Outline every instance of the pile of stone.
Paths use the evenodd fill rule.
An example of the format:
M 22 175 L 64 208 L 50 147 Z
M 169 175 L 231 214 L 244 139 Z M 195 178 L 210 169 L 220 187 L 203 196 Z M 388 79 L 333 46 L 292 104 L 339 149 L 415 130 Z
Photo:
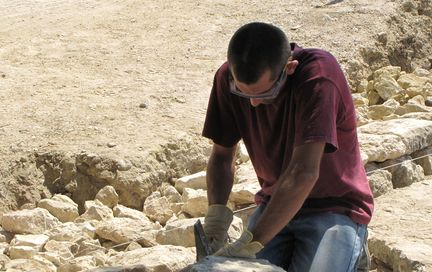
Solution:
M 85 211 L 79 215 L 78 204 L 65 195 L 55 195 L 51 198 L 41 200 L 36 208 L 19 210 L 3 214 L 1 221 L 0 242 L 1 253 L 0 258 L 1 269 L 8 271 L 57 271 L 61 272 L 86 271 L 103 267 L 121 267 L 119 271 L 127 266 L 141 265 L 142 271 L 178 271 L 195 262 L 195 245 L 192 225 L 199 219 L 203 222 L 207 207 L 207 200 L 205 188 L 205 171 L 178 179 L 174 186 L 166 184 L 146 198 L 142 211 L 121 205 L 116 190 L 111 186 L 106 186 L 98 192 L 94 200 L 86 201 L 84 206 Z M 258 189 L 256 179 L 251 173 L 252 168 L 249 162 L 240 166 L 233 192 L 230 197 L 229 205 L 233 210 L 253 204 L 253 196 Z M 233 239 L 238 238 L 242 231 L 244 221 L 236 215 L 228 233 Z M 247 153 L 240 158 L 247 161 Z
M 357 88 L 357 93 L 352 94 L 356 107 L 358 116 L 359 126 L 366 124 L 374 120 L 382 120 L 397 119 L 412 113 L 418 113 L 407 116 L 414 117 L 420 116 L 420 113 L 427 113 L 432 110 L 428 107 L 432 105 L 432 73 L 424 69 L 418 68 L 412 73 L 403 72 L 400 67 L 392 66 L 388 66 L 377 70 L 373 73 L 371 80 L 362 80 Z

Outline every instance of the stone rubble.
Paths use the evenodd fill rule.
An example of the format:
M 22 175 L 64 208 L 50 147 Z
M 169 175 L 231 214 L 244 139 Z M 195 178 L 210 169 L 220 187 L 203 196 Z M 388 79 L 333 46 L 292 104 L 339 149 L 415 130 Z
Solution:
M 392 271 L 432 271 L 432 234 L 431 230 L 432 214 L 432 203 L 429 198 L 432 194 L 432 180 L 428 179 L 421 182 L 415 183 L 408 187 L 396 189 L 376 199 L 376 209 L 375 214 L 369 227 L 369 248 L 373 255 L 379 266 L 379 271 L 386 271 L 385 269 Z
M 76 160 L 76 168 L 89 176 L 88 180 L 96 180 L 105 186 L 101 188 L 89 187 L 87 194 L 78 186 L 73 201 L 69 196 L 57 194 L 38 202 L 37 207 L 9 212 L 2 215 L 0 234 L 0 270 L 13 271 L 60 271 L 64 272 L 81 271 L 237 271 L 282 271 L 263 260 L 249 261 L 210 256 L 196 265 L 193 226 L 197 219 L 204 223 L 204 216 L 207 210 L 206 174 L 205 169 L 155 188 L 140 183 L 140 179 L 129 175 L 134 164 L 126 160 L 106 160 L 94 154 L 81 153 Z M 427 222 L 432 222 L 429 199 L 431 186 L 429 182 L 424 182 L 425 176 L 432 174 L 432 158 L 427 155 L 432 153 L 432 109 L 425 103 L 432 98 L 432 72 L 418 69 L 411 74 L 401 71 L 400 67 L 387 66 L 374 72 L 370 81 L 363 80 L 353 97 L 357 110 L 359 124 L 358 131 L 363 161 L 377 204 L 369 241 L 375 264 L 398 271 L 425 271 L 431 267 L 432 245 L 431 237 L 418 237 L 402 232 L 415 222 L 427 229 Z M 235 211 L 253 205 L 254 194 L 260 189 L 245 147 L 242 143 L 237 152 L 235 183 L 227 205 Z M 237 213 L 228 233 L 232 239 L 238 238 L 253 208 Z M 388 236 L 388 223 L 395 219 L 395 235 Z M 69 173 L 72 178 L 75 170 L 68 165 Z M 393 201 L 402 198 L 406 201 Z

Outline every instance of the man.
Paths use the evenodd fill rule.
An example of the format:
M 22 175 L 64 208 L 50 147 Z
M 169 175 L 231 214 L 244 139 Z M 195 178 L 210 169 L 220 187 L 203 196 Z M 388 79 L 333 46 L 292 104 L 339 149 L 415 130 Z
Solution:
M 210 98 L 202 136 L 212 139 L 214 143 L 207 169 L 207 178 L 209 209 L 205 219 L 204 231 L 210 239 L 215 255 L 232 257 L 263 258 L 289 271 L 355 271 L 362 253 L 373 208 L 373 199 L 361 159 L 356 131 L 356 117 L 349 87 L 337 61 L 330 53 L 317 49 L 303 49 L 294 43 L 290 43 L 281 29 L 266 23 L 250 23 L 242 27 L 233 35 L 228 48 L 228 61 L 222 65 L 216 73 Z M 261 186 L 255 200 L 258 206 L 242 236 L 234 244 L 226 244 L 227 230 L 234 214 L 226 206 L 233 184 L 235 153 L 240 138 L 244 141 Z

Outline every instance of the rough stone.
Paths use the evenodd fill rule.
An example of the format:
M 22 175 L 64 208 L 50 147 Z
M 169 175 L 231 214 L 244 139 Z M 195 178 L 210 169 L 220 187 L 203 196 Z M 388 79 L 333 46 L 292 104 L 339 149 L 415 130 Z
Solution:
M 248 161 L 249 161 L 250 158 L 246 147 L 242 140 L 238 145 L 237 154 L 237 161 L 240 163 L 244 163 Z
M 43 208 L 47 210 L 62 222 L 71 222 L 75 220 L 79 216 L 78 211 L 78 205 L 66 196 L 59 197 L 55 195 L 52 199 L 43 199 L 38 203 L 38 207 Z
M 404 73 L 406 74 L 401 74 L 399 78 L 397 80 L 398 84 L 404 89 L 406 89 L 414 87 L 423 87 L 426 83 L 431 82 L 432 82 L 428 77 L 419 76 L 414 73 Z
M 428 148 L 423 149 L 413 153 L 411 155 L 415 163 L 421 166 L 423 169 L 425 175 L 432 175 L 432 148 L 428 146 Z
M 172 217 L 174 213 L 171 209 L 171 204 L 168 199 L 164 196 L 161 196 L 160 191 L 155 191 L 157 192 L 154 192 L 145 200 L 144 205 L 144 212 L 151 220 L 156 221 L 163 225 Z
M 133 250 L 142 248 L 142 246 L 138 243 L 134 241 L 132 242 L 126 247 L 125 251 L 131 251 Z
M 169 201 L 171 203 L 178 203 L 182 201 L 182 197 L 181 195 L 174 186 L 170 185 L 163 187 L 161 194 L 166 197 Z
M 234 182 L 236 184 L 246 183 L 250 182 L 254 182 L 258 183 L 258 181 L 256 173 L 252 164 L 250 160 L 245 163 L 243 163 L 237 166 L 236 167 Z
M 368 119 L 368 115 L 369 107 L 367 106 L 356 107 L 356 116 L 357 126 L 361 126 L 366 124 L 370 122 L 369 117 Z
M 376 170 L 369 174 L 368 173 L 368 178 L 369 184 L 373 193 L 373 195 L 375 198 L 379 196 L 387 193 L 391 191 L 393 188 L 392 178 L 392 174 L 388 171 L 384 170 Z
M 78 250 L 78 244 L 74 242 L 63 241 L 49 240 L 44 246 L 44 253 L 49 253 L 47 254 L 49 255 L 44 257 L 48 259 L 57 265 L 63 264 L 66 260 L 74 258 L 74 252 L 75 254 Z
M 160 230 L 157 236 L 156 240 L 159 244 L 168 245 L 173 245 L 187 247 L 195 247 L 194 229 L 194 225 L 198 219 L 204 224 L 204 217 L 200 217 L 199 218 L 181 219 L 173 220 L 168 221 L 164 229 Z M 231 239 L 235 239 L 239 238 L 243 229 L 243 224 L 242 220 L 238 217 L 234 215 L 233 221 L 228 230 L 228 235 Z
M 62 241 L 73 241 L 78 240 L 83 238 L 86 239 L 93 239 L 95 236 L 95 227 L 91 224 L 98 221 L 88 221 L 81 223 L 77 223 L 67 222 L 53 228 L 44 233 L 49 236 L 51 240 Z
M 11 232 L 19 234 L 40 234 L 47 230 L 48 230 L 61 224 L 61 223 L 57 218 L 52 215 L 45 209 L 40 208 L 36 208 L 31 210 L 23 210 L 15 211 L 4 214 L 1 220 L 2 226 L 5 230 Z
M 380 168 L 395 165 L 386 169 L 392 174 L 392 178 L 393 188 L 400 188 L 408 186 L 413 183 L 418 182 L 424 179 L 424 175 L 423 168 L 420 166 L 415 164 L 411 161 L 411 157 L 402 157 L 395 160 L 390 160 L 380 164 Z
M 431 121 L 406 118 L 407 119 L 398 119 L 378 122 L 378 121 L 367 124 L 358 128 L 358 131 L 361 133 L 373 134 L 382 136 L 383 135 L 395 135 L 401 137 L 402 140 L 406 147 L 406 151 L 405 154 L 410 154 L 416 151 L 427 147 L 432 145 L 432 123 Z
M 0 254 L 5 254 L 7 253 L 10 246 L 10 244 L 5 242 L 0 242 Z
M 125 206 L 118 204 L 113 208 L 113 212 L 115 217 L 124 217 L 139 220 L 150 221 L 150 219 L 141 211 L 139 211 L 135 209 L 129 208 Z
M 394 79 L 398 79 L 400 77 L 402 68 L 398 66 L 386 66 L 384 67 L 383 67 L 374 71 L 373 75 L 374 79 L 378 79 L 384 75 L 388 76 Z
M 128 266 L 124 266 L 110 267 L 97 268 L 97 269 L 90 270 L 87 272 L 149 272 L 149 269 L 144 265 L 132 265 Z
M 103 247 L 101 245 L 99 241 L 100 240 L 85 240 L 79 242 L 79 246 L 78 251 L 75 255 L 75 257 L 81 257 L 88 256 L 92 257 L 95 261 L 97 266 L 101 266 L 104 265 L 108 257 L 106 254 L 107 250 Z
M 38 251 L 40 251 L 48 240 L 50 238 L 46 235 L 42 234 L 33 235 L 31 234 L 29 235 L 15 235 L 14 239 L 11 241 L 10 245 L 13 246 L 29 246 L 37 250 Z
M 33 258 L 38 257 L 40 257 L 46 260 L 47 260 L 53 264 L 57 267 L 66 263 L 67 263 L 68 260 L 74 258 L 74 256 L 73 255 L 69 255 L 69 257 L 65 258 L 61 256 L 61 253 L 55 252 L 37 252 L 33 257 Z
M 6 271 L 12 272 L 25 271 L 51 272 L 57 272 L 55 265 L 45 260 L 37 259 L 14 259 L 7 263 L 5 266 Z
M 38 252 L 36 248 L 29 246 L 11 246 L 9 249 L 9 257 L 12 259 L 30 259 Z
M 117 217 L 110 220 L 103 222 L 96 228 L 96 232 L 99 237 L 115 242 L 116 244 L 120 244 L 135 241 L 139 243 L 144 246 L 153 246 L 157 244 L 155 241 L 157 232 L 160 227 L 159 225 L 146 221 L 141 220 L 137 220 L 129 218 L 119 218 Z
M 181 193 L 183 193 L 184 188 L 199 189 L 207 189 L 206 180 L 206 173 L 205 171 L 201 171 L 194 174 L 186 176 L 180 178 L 175 181 L 175 188 Z
M 182 199 L 184 204 L 182 208 L 182 211 L 188 214 L 193 217 L 199 217 L 203 216 L 207 213 L 208 205 L 207 196 L 207 192 L 201 189 L 196 190 L 188 188 L 185 188 L 183 192 Z
M 57 272 L 72 272 L 85 271 L 96 268 L 96 261 L 94 257 L 90 256 L 83 256 L 70 260 L 69 262 L 58 267 Z
M 255 195 L 260 189 L 259 183 L 255 181 L 250 181 L 252 182 L 247 182 L 243 183 L 235 184 L 229 197 L 229 200 L 233 203 L 234 203 L 236 207 L 243 206 L 254 203 L 254 197 Z
M 5 268 L 6 264 L 10 262 L 10 258 L 6 255 L 2 253 L 1 255 L 0 253 L 0 270 L 6 270 Z
M 13 233 L 6 231 L 1 227 L 0 228 L 0 243 L 4 242 L 9 243 L 13 239 L 14 235 Z
M 382 135 L 368 133 L 366 129 L 359 129 L 358 137 L 360 145 L 361 150 L 367 157 L 367 162 L 381 162 L 385 161 L 389 159 L 395 159 L 406 154 L 407 152 L 407 148 L 400 136 L 389 134 L 380 134 Z
M 393 97 L 399 93 L 403 91 L 403 90 L 399 85 L 393 76 L 387 73 L 382 73 L 381 75 L 376 78 L 374 78 L 374 88 L 381 98 L 385 101 Z
M 205 258 L 198 263 L 191 266 L 184 270 L 184 272 L 194 272 L 217 271 L 231 271 L 254 272 L 267 272 L 271 271 L 276 272 L 282 272 L 286 270 L 271 264 L 266 260 L 260 259 L 252 260 L 248 260 L 237 258 L 229 258 L 213 256 L 210 256 Z
M 204 219 L 202 218 L 179 219 L 179 220 L 168 221 L 164 229 L 160 230 L 157 235 L 156 240 L 159 244 L 166 245 L 173 245 L 187 247 L 191 247 L 195 246 L 194 232 L 193 227 L 197 220 L 200 219 L 203 223 Z
M 378 94 L 376 90 L 372 90 L 367 92 L 367 98 L 369 102 L 369 106 L 378 104 L 381 99 L 380 95 Z
M 381 105 L 373 105 L 369 107 L 368 116 L 367 114 L 368 118 L 369 118 L 373 120 L 381 120 L 385 117 L 390 115 L 394 113 L 396 109 L 395 107 L 389 106 L 383 104 Z
M 114 217 L 113 212 L 110 208 L 104 205 L 100 202 L 100 201 L 97 200 L 93 201 L 86 201 L 85 204 L 85 212 L 77 218 L 76 218 L 74 222 L 79 223 L 81 223 L 90 220 L 103 221 L 111 219 Z
M 169 245 L 158 245 L 154 247 L 138 249 L 126 252 L 121 252 L 111 257 L 107 261 L 107 266 L 119 266 L 144 265 L 149 272 L 156 272 L 163 271 L 170 272 L 179 271 L 191 264 L 194 263 L 196 258 L 195 249 Z
M 404 115 L 409 113 L 418 112 L 430 112 L 430 109 L 426 106 L 415 103 L 409 102 L 399 107 L 395 110 L 395 114 L 400 115 L 398 116 Z
M 116 205 L 117 205 L 119 201 L 119 197 L 116 191 L 113 186 L 109 186 L 109 185 L 104 187 L 96 194 L 95 199 L 95 200 L 99 200 L 101 203 L 110 208 L 112 208 Z

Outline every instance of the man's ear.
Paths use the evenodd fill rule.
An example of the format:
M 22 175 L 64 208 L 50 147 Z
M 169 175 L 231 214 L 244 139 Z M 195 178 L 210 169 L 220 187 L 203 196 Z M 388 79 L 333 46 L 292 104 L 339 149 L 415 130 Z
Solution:
M 292 75 L 295 71 L 299 63 L 298 60 L 291 60 L 293 61 L 288 61 L 287 65 L 286 66 L 286 71 L 287 75 Z

